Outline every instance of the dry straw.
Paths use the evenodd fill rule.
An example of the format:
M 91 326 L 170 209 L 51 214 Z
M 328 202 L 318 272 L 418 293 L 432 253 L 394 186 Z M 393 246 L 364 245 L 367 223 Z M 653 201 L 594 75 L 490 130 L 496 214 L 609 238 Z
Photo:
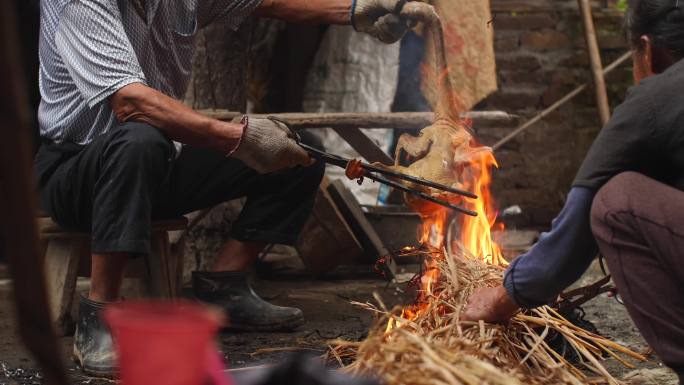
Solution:
M 428 260 L 428 269 L 438 269 L 440 274 L 426 274 L 436 278 L 429 293 L 423 292 L 419 303 L 408 308 L 388 311 L 378 297 L 378 307 L 368 303 L 358 305 L 375 312 L 379 319 L 365 340 L 358 342 L 337 340 L 332 342 L 328 356 L 352 373 L 378 376 L 386 385 L 419 385 L 460 384 L 476 385 L 599 384 L 620 384 L 600 363 L 606 356 L 612 357 L 629 367 L 633 367 L 625 358 L 645 360 L 642 356 L 610 340 L 577 327 L 549 307 L 543 307 L 517 314 L 505 325 L 460 321 L 460 314 L 469 296 L 476 288 L 497 286 L 502 284 L 503 267 L 489 265 L 462 250 L 455 252 L 432 252 Z M 441 23 L 433 8 L 422 2 L 407 2 L 401 14 L 425 22 L 431 29 L 435 45 L 437 84 L 441 96 L 435 110 L 439 118 L 457 117 L 451 85 L 448 79 Z M 579 358 L 579 364 L 573 365 L 549 346 L 544 338 L 555 332 L 563 336 Z
M 613 357 L 626 366 L 633 367 L 625 358 L 630 358 L 644 361 L 644 357 L 610 340 L 577 327 L 548 306 L 516 314 L 507 325 L 460 321 L 460 313 L 472 291 L 479 287 L 501 285 L 503 268 L 486 264 L 478 259 L 463 256 L 443 258 L 446 251 L 436 256 L 440 273 L 431 293 L 422 302 L 407 309 L 415 311 L 414 319 L 406 319 L 406 310 L 398 309 L 388 311 L 379 300 L 379 307 L 368 303 L 358 305 L 375 312 L 379 319 L 364 341 L 356 342 L 337 340 L 332 342 L 328 355 L 351 373 L 376 375 L 387 385 L 409 385 L 466 384 L 470 385 L 539 384 L 621 384 L 600 364 L 604 357 Z M 552 332 L 560 333 L 579 356 L 579 363 L 573 365 L 549 346 L 544 339 Z

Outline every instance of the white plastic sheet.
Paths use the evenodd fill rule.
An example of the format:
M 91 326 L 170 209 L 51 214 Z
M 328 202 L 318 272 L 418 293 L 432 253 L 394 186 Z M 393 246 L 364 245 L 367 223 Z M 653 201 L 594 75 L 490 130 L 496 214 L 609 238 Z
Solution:
M 399 61 L 399 44 L 386 45 L 365 34 L 355 32 L 352 28 L 344 26 L 331 26 L 324 37 L 309 74 L 305 88 L 303 106 L 305 112 L 389 112 L 396 90 Z M 355 195 L 361 204 L 376 204 L 379 187 L 377 183 L 367 180 L 360 187 L 356 182 L 348 180 L 341 168 L 329 166 L 326 174 L 331 180 L 342 179 Z M 346 157 L 360 157 L 351 147 L 331 129 L 312 129 L 311 131 L 321 138 L 328 151 Z M 391 129 L 368 129 L 363 131 L 386 152 L 389 148 L 392 137 Z

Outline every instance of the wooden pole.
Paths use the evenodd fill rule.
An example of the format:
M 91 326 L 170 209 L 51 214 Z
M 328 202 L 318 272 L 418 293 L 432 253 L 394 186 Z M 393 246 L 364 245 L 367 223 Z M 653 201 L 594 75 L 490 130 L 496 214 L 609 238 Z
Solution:
M 596 95 L 596 99 L 602 126 L 606 124 L 610 117 L 610 110 L 605 82 L 603 74 L 600 53 L 593 21 L 591 7 L 589 0 L 578 0 L 580 10 L 583 22 L 585 34 L 585 38 L 591 66 Z
M 1 1 L 0 6 L 0 75 L 0 86 L 3 91 L 0 95 L 0 111 L 3 121 L 1 130 L 3 137 L 0 143 L 0 250 L 7 258 L 13 279 L 13 295 L 18 320 L 17 325 L 23 341 L 37 360 L 45 378 L 44 383 L 52 385 L 67 384 L 66 375 L 48 310 L 47 293 L 39 247 L 36 218 L 36 196 L 33 181 L 30 119 L 26 89 L 20 61 L 19 40 L 16 27 L 16 13 L 12 1 Z
M 435 114 L 431 112 L 362 113 L 337 112 L 339 113 L 288 113 L 266 114 L 253 114 L 249 116 L 264 117 L 273 116 L 288 122 L 292 128 L 297 129 L 331 128 L 347 142 L 355 150 L 363 157 L 370 162 L 393 163 L 392 158 L 381 149 L 365 134 L 359 129 L 387 128 L 419 130 L 434 123 Z M 472 111 L 461 114 L 462 118 L 470 121 L 475 129 L 483 127 L 511 127 L 517 123 L 518 117 L 501 111 Z M 219 120 L 228 121 L 241 117 L 243 113 L 224 110 L 199 110 L 203 114 Z
M 287 113 L 265 114 L 253 114 L 249 116 L 263 117 L 274 116 L 290 123 L 293 128 L 301 129 L 316 128 L 334 128 L 338 129 L 357 128 L 369 128 L 421 129 L 432 124 L 434 120 L 434 112 L 410 112 L 374 113 L 338 112 L 340 113 Z M 501 111 L 472 111 L 461 114 L 462 118 L 472 120 L 473 127 L 496 127 L 509 126 L 517 122 L 518 117 Z M 229 121 L 241 116 L 243 113 L 224 110 L 198 110 L 203 114 L 219 120 Z
M 530 127 L 561 106 L 576 96 L 588 87 L 589 83 L 588 82 L 581 85 L 535 116 L 517 128 L 493 145 L 492 148 L 495 151 L 521 133 L 525 131 Z M 602 72 L 603 75 L 608 74 L 631 57 L 631 52 L 627 52 L 607 66 Z

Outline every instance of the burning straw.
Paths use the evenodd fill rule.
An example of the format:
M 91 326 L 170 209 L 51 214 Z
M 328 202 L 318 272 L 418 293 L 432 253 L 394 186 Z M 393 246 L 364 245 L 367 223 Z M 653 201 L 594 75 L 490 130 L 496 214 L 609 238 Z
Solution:
M 416 304 L 404 309 L 386 310 L 380 301 L 379 308 L 368 303 L 359 305 L 377 313 L 381 317 L 362 342 L 333 341 L 329 355 L 352 373 L 376 375 L 388 385 L 410 384 L 414 385 L 431 384 L 577 384 L 598 383 L 619 384 L 601 363 L 605 355 L 613 357 L 628 367 L 633 367 L 623 357 L 645 360 L 643 356 L 605 338 L 582 329 L 572 324 L 550 307 L 544 307 L 517 314 L 505 325 L 459 321 L 460 314 L 470 294 L 478 287 L 501 285 L 503 267 L 488 264 L 464 253 L 446 258 L 444 252 L 434 256 L 440 277 L 433 284 L 432 292 Z M 576 366 L 570 363 L 547 344 L 545 338 L 554 332 L 562 335 L 577 354 L 580 363 Z
M 476 194 L 480 199 L 465 199 L 464 205 L 478 213 L 477 217 L 462 216 L 448 227 L 448 213 L 431 209 L 420 210 L 424 216 L 421 243 L 432 246 L 425 261 L 418 297 L 414 304 L 402 309 L 387 310 L 378 298 L 379 305 L 356 304 L 377 313 L 379 320 L 362 342 L 333 341 L 328 356 L 352 373 L 376 375 L 388 385 L 467 384 L 471 385 L 536 384 L 577 384 L 598 383 L 619 384 L 600 362 L 609 355 L 627 366 L 633 367 L 626 359 L 646 360 L 642 356 L 612 341 L 574 325 L 548 306 L 517 313 L 506 325 L 461 321 L 460 316 L 468 298 L 476 288 L 500 286 L 506 261 L 491 236 L 496 217 L 490 192 L 491 168 L 497 166 L 491 150 L 480 146 L 468 164 L 455 171 L 466 189 Z M 425 22 L 430 26 L 435 48 L 440 99 L 436 109 L 438 119 L 453 123 L 457 107 L 448 78 L 439 17 L 430 5 L 419 2 L 407 2 L 402 13 L 406 16 Z M 576 354 L 580 362 L 572 364 L 549 346 L 545 339 L 552 334 L 561 335 Z

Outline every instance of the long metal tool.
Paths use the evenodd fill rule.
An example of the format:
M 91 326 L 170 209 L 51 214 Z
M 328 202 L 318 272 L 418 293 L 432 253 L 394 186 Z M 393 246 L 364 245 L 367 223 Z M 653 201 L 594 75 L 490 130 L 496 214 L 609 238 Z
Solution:
M 456 205 L 443 199 L 436 198 L 421 191 L 410 188 L 400 183 L 374 174 L 379 174 L 386 175 L 393 178 L 405 180 L 409 182 L 425 186 L 474 199 L 479 198 L 475 194 L 431 181 L 390 170 L 378 167 L 365 163 L 359 163 L 360 167 L 364 170 L 363 176 L 375 181 L 388 185 L 399 190 L 413 195 L 467 215 L 474 216 L 478 216 L 477 212 Z M 302 143 L 299 134 L 289 126 L 288 122 L 278 118 L 271 116 L 267 118 L 278 123 L 282 124 L 288 128 L 294 140 L 313 157 L 320 161 L 346 169 L 351 159 L 344 158 L 340 156 L 323 151 Z
M 401 179 L 440 190 L 465 196 L 470 198 L 477 199 L 477 195 L 464 191 L 456 189 L 423 179 L 414 177 L 401 173 L 376 167 L 362 162 L 360 165 L 365 171 L 363 176 L 375 181 L 388 185 L 399 190 L 413 195 L 467 215 L 473 216 L 477 216 L 476 212 L 453 204 L 445 200 L 437 198 L 418 190 L 413 189 L 402 184 L 374 174 L 374 173 L 385 174 L 395 178 Z M 346 169 L 350 160 L 333 154 L 328 153 L 307 145 L 300 142 L 299 145 L 309 153 L 313 157 L 328 164 L 331 164 Z

